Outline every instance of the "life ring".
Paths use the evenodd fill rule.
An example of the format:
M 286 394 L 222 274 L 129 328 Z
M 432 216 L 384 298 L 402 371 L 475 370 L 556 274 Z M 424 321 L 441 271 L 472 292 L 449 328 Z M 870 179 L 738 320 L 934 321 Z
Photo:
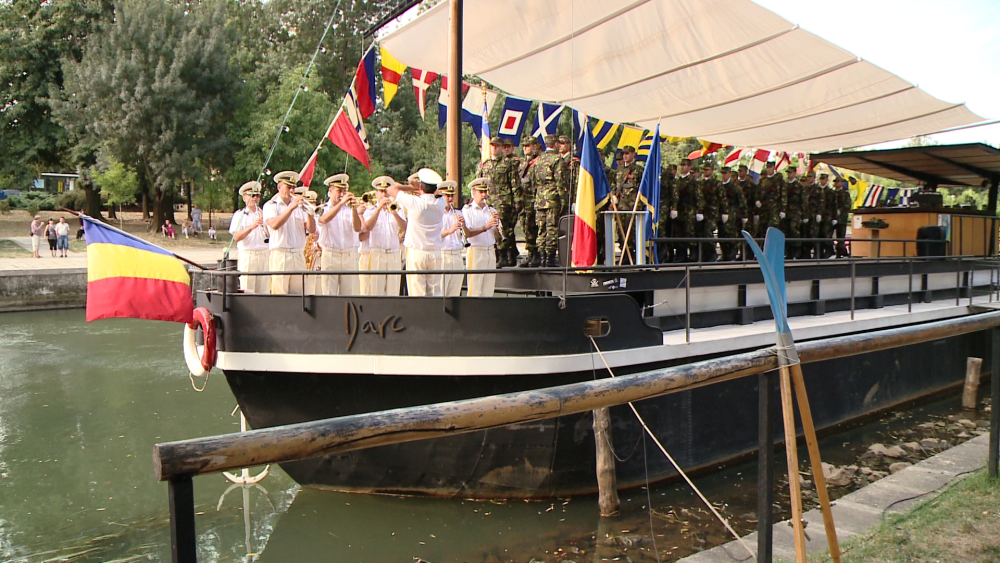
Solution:
M 216 363 L 216 333 L 213 314 L 203 307 L 194 308 L 192 322 L 184 326 L 183 341 L 183 348 L 185 361 L 192 375 L 197 376 L 205 376 Z M 196 333 L 200 327 L 204 335 L 204 345 L 200 357 L 198 351 L 196 341 Z

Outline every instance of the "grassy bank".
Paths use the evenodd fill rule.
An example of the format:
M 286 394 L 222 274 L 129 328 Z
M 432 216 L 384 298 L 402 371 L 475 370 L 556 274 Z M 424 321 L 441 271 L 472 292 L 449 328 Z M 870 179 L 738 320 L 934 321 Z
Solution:
M 843 563 L 880 563 L 943 562 L 988 563 L 1000 561 L 1000 482 L 990 480 L 985 470 L 981 470 L 938 493 L 907 513 L 887 516 L 880 525 L 865 533 L 842 542 Z M 809 561 L 815 563 L 831 561 L 828 553 L 810 556 Z

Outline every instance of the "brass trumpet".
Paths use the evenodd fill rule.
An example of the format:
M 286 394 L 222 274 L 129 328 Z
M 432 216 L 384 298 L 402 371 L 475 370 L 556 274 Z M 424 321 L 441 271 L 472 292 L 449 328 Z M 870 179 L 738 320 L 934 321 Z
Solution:
M 394 201 L 390 203 L 389 207 L 390 211 L 395 212 L 397 212 L 399 208 L 398 204 Z

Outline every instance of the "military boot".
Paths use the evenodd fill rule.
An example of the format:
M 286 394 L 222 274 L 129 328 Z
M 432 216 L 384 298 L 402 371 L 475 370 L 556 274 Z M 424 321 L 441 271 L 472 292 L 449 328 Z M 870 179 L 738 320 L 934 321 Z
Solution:
M 514 267 L 519 265 L 519 259 L 520 257 L 519 252 L 516 246 L 512 246 L 509 251 L 508 262 L 509 266 Z
M 540 252 L 536 250 L 536 251 L 531 254 L 530 258 L 530 262 L 528 263 L 528 267 L 536 268 L 541 266 L 542 261 L 541 257 Z
M 554 252 L 550 252 L 547 256 L 545 267 L 554 268 L 562 267 L 561 266 L 557 258 L 557 254 Z
M 508 266 L 507 259 L 507 253 L 503 250 L 497 248 L 496 254 L 497 256 L 496 269 L 501 269 Z

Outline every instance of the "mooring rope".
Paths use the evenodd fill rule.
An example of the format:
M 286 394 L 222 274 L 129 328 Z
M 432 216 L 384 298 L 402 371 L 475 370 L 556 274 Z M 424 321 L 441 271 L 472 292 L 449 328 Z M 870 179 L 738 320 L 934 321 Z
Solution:
M 756 562 L 756 554 L 752 551 L 724 517 L 720 514 L 707 498 L 702 493 L 674 459 L 667 451 L 660 441 L 652 432 L 631 401 L 627 403 L 646 432 L 661 451 L 674 467 L 678 473 L 682 477 L 708 508 L 738 542 L 742 545 Z M 613 371 L 593 337 L 589 336 L 594 347 L 612 378 L 616 377 Z

